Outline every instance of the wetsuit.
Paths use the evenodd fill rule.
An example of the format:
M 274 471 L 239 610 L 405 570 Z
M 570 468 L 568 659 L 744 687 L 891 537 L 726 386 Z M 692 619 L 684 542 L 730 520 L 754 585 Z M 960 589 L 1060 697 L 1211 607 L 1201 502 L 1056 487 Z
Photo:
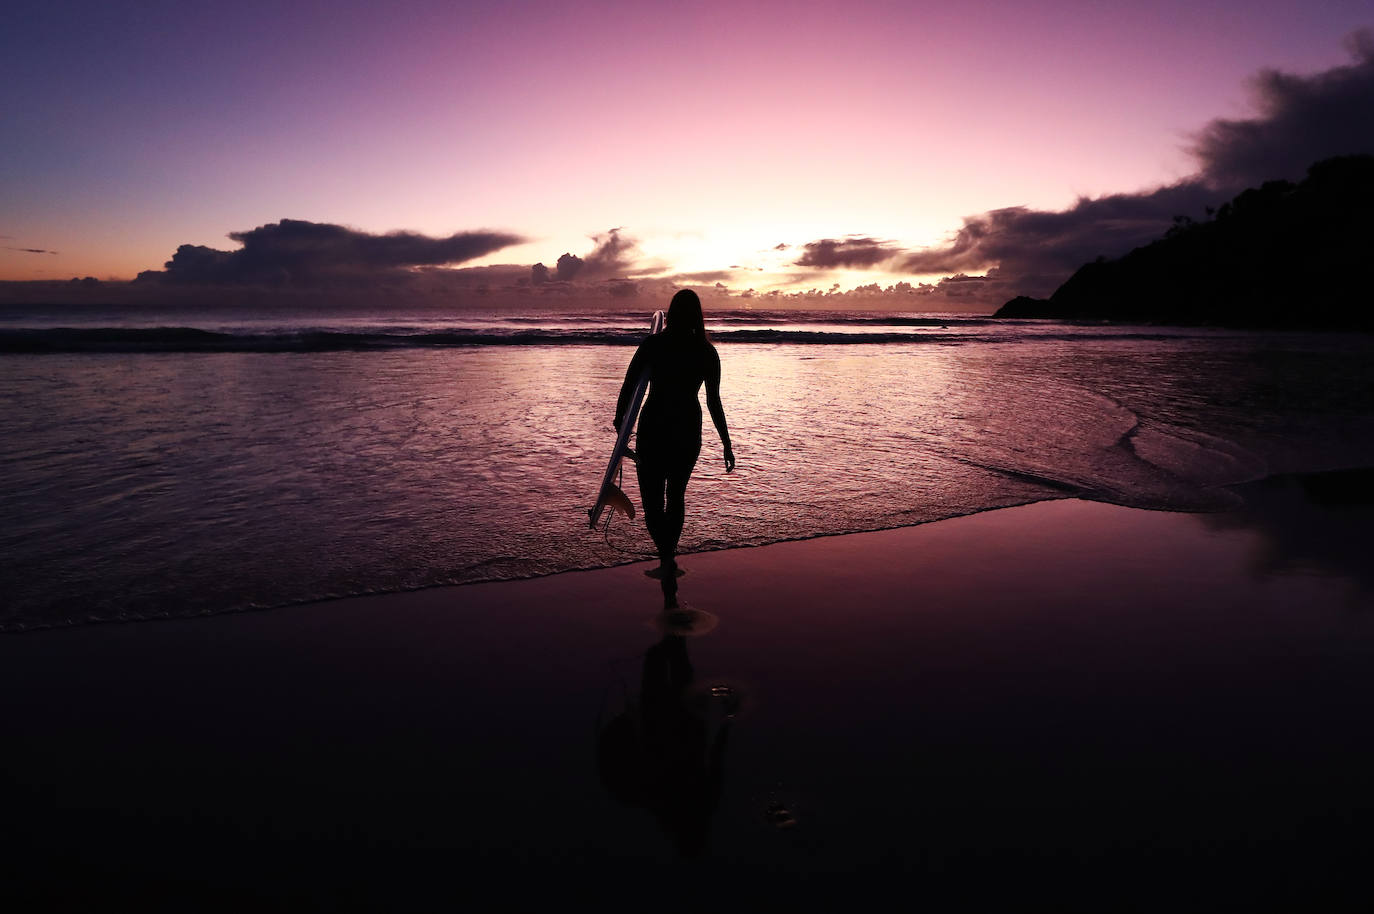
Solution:
M 704 382 L 707 386 L 708 404 L 718 428 L 724 428 L 725 422 L 719 399 L 720 361 L 714 346 L 696 335 L 676 333 L 671 329 L 646 339 L 633 357 L 618 399 L 615 424 L 619 429 L 640 373 L 645 366 L 649 367 L 650 388 L 639 419 L 636 449 L 638 478 L 647 527 L 664 564 L 672 566 L 685 519 L 685 489 L 700 452 L 702 417 L 698 394 Z

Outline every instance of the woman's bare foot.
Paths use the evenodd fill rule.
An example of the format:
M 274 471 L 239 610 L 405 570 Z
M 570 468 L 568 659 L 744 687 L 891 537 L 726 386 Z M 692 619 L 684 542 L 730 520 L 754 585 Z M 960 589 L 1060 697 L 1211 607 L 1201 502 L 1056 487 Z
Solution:
M 654 579 L 662 579 L 665 575 L 667 568 L 666 564 L 660 564 L 659 566 L 651 567 L 645 570 L 645 575 Z M 681 577 L 687 572 L 674 562 L 671 563 L 673 576 L 677 577 Z

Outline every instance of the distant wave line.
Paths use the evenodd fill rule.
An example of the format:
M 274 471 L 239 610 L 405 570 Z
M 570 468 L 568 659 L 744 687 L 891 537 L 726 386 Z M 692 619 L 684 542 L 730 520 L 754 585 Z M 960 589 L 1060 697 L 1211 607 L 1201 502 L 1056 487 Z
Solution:
M 128 328 L 0 329 L 0 354 L 160 352 L 291 352 L 380 351 L 401 349 L 492 346 L 636 345 L 645 338 L 642 330 L 608 328 L 578 329 L 391 331 L 292 330 L 232 333 L 185 327 Z M 714 342 L 822 345 L 864 345 L 906 343 L 1014 342 L 1017 338 L 994 334 L 959 332 L 838 332 L 760 328 L 756 329 L 718 330 L 711 335 Z M 1034 340 L 1103 338 L 1164 339 L 1170 335 L 1146 332 L 1097 334 L 1080 331 L 1064 334 L 1036 334 Z
M 987 317 L 886 315 L 800 312 L 716 312 L 707 315 L 708 330 L 731 324 L 796 323 L 909 327 L 979 326 L 1004 323 L 1006 321 Z M 523 315 L 501 316 L 490 318 L 495 322 L 518 325 L 527 324 L 545 324 L 550 322 L 583 323 L 605 323 L 609 320 L 624 321 L 638 325 L 645 321 L 642 312 L 609 312 L 594 314 L 564 314 L 531 316 Z

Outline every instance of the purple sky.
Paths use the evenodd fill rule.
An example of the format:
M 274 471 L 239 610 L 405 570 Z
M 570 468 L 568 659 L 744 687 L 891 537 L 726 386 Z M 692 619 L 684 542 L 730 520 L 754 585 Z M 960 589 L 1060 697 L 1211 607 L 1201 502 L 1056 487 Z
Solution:
M 69 3 L 21 3 L 0 32 L 0 236 L 0 279 L 128 278 L 163 265 L 182 244 L 236 250 L 228 235 L 288 219 L 349 226 L 363 233 L 408 232 L 500 240 L 434 250 L 484 251 L 462 266 L 554 264 L 565 251 L 591 263 L 598 235 L 621 244 L 583 279 L 717 281 L 737 292 L 934 282 L 953 272 L 984 273 L 1001 261 L 913 256 L 949 250 L 968 219 L 1010 207 L 1063 212 L 1085 197 L 1142 192 L 1190 178 L 1204 165 L 1188 149 L 1211 120 L 1261 117 L 1253 77 L 1265 67 L 1309 76 L 1360 61 L 1349 36 L 1374 22 L 1368 2 L 1228 2 L 694 3 Z M 806 252 L 860 249 L 895 254 L 813 257 Z M 518 275 L 493 269 L 492 282 Z

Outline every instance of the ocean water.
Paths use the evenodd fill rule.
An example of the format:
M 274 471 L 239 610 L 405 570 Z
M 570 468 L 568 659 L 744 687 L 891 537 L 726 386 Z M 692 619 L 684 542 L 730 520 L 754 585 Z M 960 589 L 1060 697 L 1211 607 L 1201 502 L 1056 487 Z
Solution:
M 97 309 L 0 311 L 0 630 L 269 608 L 334 597 L 545 574 L 646 558 L 652 547 L 641 524 L 616 517 L 607 528 L 589 530 L 586 517 L 611 446 L 615 395 L 648 312 L 474 315 L 107 312 Z M 918 523 L 1043 499 L 1077 497 L 1160 510 L 1220 511 L 1236 504 L 1228 485 L 1279 473 L 1374 465 L 1374 342 L 1367 336 L 1087 325 L 933 315 L 738 312 L 709 316 L 723 365 L 722 395 L 739 464 L 728 476 L 708 419 L 681 548 L 690 552 Z M 638 504 L 632 467 L 626 466 L 625 489 Z

